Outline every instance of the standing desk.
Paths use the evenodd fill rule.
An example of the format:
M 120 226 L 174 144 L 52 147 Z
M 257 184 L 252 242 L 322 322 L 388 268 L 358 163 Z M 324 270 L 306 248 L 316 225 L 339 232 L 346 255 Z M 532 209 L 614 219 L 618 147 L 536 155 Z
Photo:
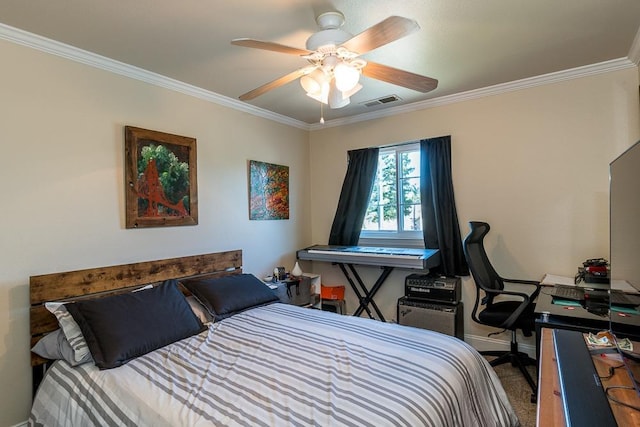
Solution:
M 429 249 L 396 248 L 353 246 L 316 245 L 297 251 L 297 259 L 330 262 L 339 267 L 359 300 L 359 305 L 353 315 L 358 317 L 365 310 L 370 318 L 375 318 L 369 307 L 371 305 L 381 322 L 386 320 L 374 300 L 374 296 L 388 277 L 394 268 L 429 269 L 438 266 L 440 262 L 439 250 Z M 374 284 L 368 289 L 355 268 L 355 265 L 362 265 L 379 266 L 382 270 Z

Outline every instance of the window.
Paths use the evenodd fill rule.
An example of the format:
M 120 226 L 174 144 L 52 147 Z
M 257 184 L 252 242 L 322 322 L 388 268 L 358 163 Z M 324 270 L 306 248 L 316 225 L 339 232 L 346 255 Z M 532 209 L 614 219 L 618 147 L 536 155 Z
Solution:
M 360 237 L 368 244 L 373 243 L 377 240 L 383 239 L 388 243 L 388 239 L 416 239 L 422 245 L 422 218 L 420 194 L 420 147 L 418 143 L 380 148 L 376 177 Z

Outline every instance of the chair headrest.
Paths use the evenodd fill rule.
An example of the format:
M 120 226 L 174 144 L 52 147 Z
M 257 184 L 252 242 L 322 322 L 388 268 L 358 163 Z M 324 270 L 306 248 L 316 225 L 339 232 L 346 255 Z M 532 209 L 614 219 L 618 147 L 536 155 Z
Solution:
M 471 230 L 465 240 L 468 243 L 477 243 L 482 241 L 485 235 L 489 232 L 490 228 L 489 224 L 485 222 L 475 221 L 470 221 L 469 224 Z

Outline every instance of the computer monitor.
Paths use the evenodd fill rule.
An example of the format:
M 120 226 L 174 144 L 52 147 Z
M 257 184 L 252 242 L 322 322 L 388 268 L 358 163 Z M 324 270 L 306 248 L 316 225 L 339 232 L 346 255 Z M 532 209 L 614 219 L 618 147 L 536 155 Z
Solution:
M 610 163 L 610 273 L 612 290 L 640 291 L 640 140 Z M 618 338 L 630 335 L 640 336 L 640 327 L 633 324 L 622 324 L 624 320 L 637 316 L 632 314 L 621 312 L 612 305 L 609 310 L 610 320 L 610 330 Z M 634 380 L 629 362 L 628 371 L 640 399 L 640 384 Z M 640 352 L 639 348 L 634 348 L 634 352 Z
M 633 288 L 640 292 L 640 140 L 610 163 L 610 243 L 611 289 L 618 289 L 627 290 Z

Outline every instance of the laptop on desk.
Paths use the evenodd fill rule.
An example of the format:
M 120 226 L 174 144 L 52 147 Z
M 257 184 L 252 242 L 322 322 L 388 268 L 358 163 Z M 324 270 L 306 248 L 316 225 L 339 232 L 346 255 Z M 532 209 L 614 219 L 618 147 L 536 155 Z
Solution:
M 586 300 L 603 300 L 610 301 L 612 305 L 617 305 L 627 307 L 635 307 L 640 305 L 640 295 L 633 295 L 627 294 L 621 291 L 595 288 L 586 286 L 556 286 L 549 290 L 549 294 L 555 299 L 560 299 L 583 302 Z

